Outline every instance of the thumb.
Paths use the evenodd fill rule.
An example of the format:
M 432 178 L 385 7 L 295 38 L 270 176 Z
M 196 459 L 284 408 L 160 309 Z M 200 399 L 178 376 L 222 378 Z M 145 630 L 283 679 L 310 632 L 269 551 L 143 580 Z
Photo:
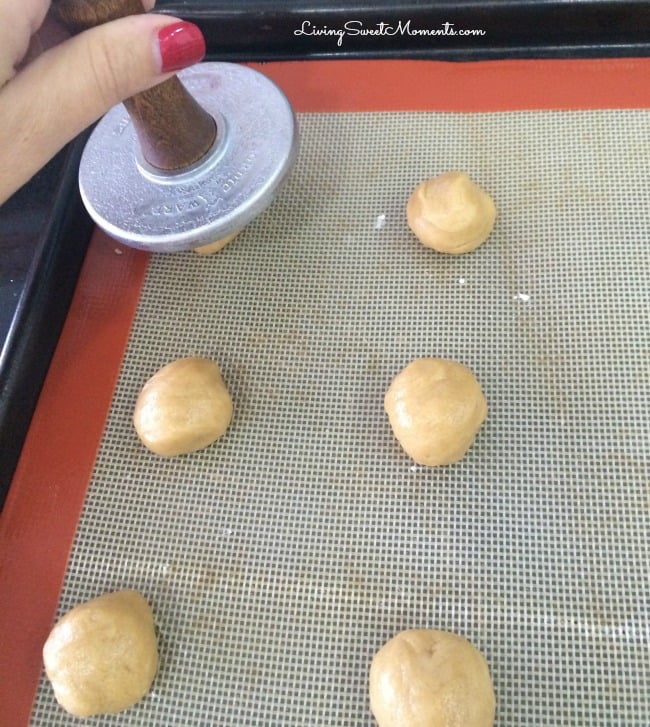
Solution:
M 166 79 L 175 71 L 200 61 L 205 53 L 205 42 L 197 26 L 168 16 L 142 14 L 122 18 L 88 30 L 47 51 L 26 66 L 0 89 L 0 204 L 31 177 L 68 142 L 119 102 Z

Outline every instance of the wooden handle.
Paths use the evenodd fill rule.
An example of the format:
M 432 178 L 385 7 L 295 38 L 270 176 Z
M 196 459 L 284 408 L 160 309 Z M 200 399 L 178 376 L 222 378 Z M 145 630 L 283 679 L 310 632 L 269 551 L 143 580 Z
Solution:
M 148 163 L 157 168 L 170 171 L 182 169 L 200 160 L 213 145 L 216 135 L 216 125 L 214 120 L 188 92 L 178 78 L 175 76 L 148 90 L 126 99 L 124 103 L 134 125 L 144 157 Z M 56 0 L 55 5 L 58 16 L 73 34 L 118 18 L 144 12 L 140 0 Z

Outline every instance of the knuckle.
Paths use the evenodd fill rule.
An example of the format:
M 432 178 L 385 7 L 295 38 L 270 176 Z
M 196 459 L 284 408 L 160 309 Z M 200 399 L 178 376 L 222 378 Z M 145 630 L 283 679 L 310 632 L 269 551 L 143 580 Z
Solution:
M 103 104 L 108 108 L 115 105 L 132 93 L 134 61 L 130 52 L 118 52 L 109 38 L 101 34 L 92 38 L 87 45 L 88 65 L 94 83 L 95 91 Z

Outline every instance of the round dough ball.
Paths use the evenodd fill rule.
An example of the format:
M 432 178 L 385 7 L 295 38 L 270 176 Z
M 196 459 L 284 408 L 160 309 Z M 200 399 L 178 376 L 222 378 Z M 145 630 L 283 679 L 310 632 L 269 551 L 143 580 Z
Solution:
M 75 607 L 63 616 L 53 628 L 43 648 L 44 666 L 58 702 L 68 712 L 78 717 L 120 712 L 134 705 L 149 691 L 158 667 L 157 643 L 152 612 L 144 597 L 132 589 L 107 594 Z
M 491 197 L 473 182 L 466 173 L 459 171 L 450 171 L 423 182 L 416 187 L 408 201 L 406 210 L 408 225 L 421 243 L 442 253 L 459 254 L 468 252 L 476 248 L 486 240 L 492 230 L 496 216 L 496 210 Z
M 370 668 L 370 705 L 379 727 L 491 727 L 494 723 L 496 703 L 488 667 L 480 651 L 463 637 L 444 631 L 421 629 L 403 631 L 386 643 L 375 655 Z
M 451 464 L 461 459 L 470 447 L 487 414 L 487 403 L 478 382 L 470 369 L 461 363 L 439 358 L 421 358 L 413 361 L 396 376 L 385 395 L 385 409 L 395 436 L 405 450 L 418 464 L 432 466 Z
M 189 357 L 171 362 L 154 374 L 145 384 L 136 402 L 133 420 L 136 431 L 144 445 L 157 454 L 167 457 L 184 454 L 207 447 L 226 432 L 232 417 L 233 409 L 232 400 L 216 363 L 210 359 Z
M 200 255 L 205 255 L 203 256 L 211 255 L 221 250 L 225 247 L 238 236 L 240 231 L 237 231 L 225 237 L 213 242 L 194 248 L 194 252 Z

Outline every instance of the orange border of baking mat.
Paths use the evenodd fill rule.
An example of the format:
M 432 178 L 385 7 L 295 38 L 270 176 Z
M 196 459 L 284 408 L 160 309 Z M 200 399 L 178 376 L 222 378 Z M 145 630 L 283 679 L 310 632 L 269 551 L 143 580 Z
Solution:
M 66 323 L 46 379 L 0 521 L 0 726 L 21 727 L 28 723 L 42 668 L 41 648 L 54 619 L 67 564 L 146 271 L 148 255 L 123 248 L 99 233 L 93 236 Z M 650 108 L 650 59 L 644 59 L 532 60 L 470 62 L 343 60 L 273 63 L 255 66 L 285 89 L 296 112 L 396 111 L 401 110 L 491 111 L 538 109 Z

